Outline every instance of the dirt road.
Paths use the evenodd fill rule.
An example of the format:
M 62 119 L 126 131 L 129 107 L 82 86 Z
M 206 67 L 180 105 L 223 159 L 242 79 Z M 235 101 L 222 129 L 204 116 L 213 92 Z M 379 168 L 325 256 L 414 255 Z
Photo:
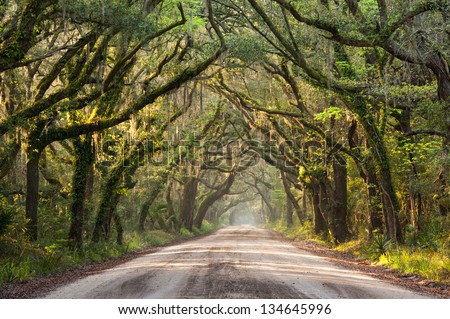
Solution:
M 298 249 L 288 242 L 279 240 L 273 232 L 253 227 L 227 227 L 210 236 L 182 244 L 165 248 L 155 253 L 140 257 L 117 267 L 85 278 L 60 288 L 48 294 L 46 298 L 268 298 L 424 298 L 424 296 L 381 281 L 360 273 L 342 268 L 323 258 Z

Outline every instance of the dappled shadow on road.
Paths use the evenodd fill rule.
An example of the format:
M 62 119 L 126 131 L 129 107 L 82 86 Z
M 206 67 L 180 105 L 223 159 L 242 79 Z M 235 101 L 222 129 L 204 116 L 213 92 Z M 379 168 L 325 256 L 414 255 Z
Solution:
M 402 298 L 415 298 L 419 296 L 394 286 L 381 282 L 357 272 L 348 269 L 340 268 L 326 259 L 298 249 L 288 242 L 279 240 L 278 235 L 273 232 L 253 227 L 228 227 L 217 232 L 213 235 L 196 240 L 165 248 L 155 253 L 143 256 L 97 275 L 86 278 L 51 295 L 52 298 L 226 298 Z

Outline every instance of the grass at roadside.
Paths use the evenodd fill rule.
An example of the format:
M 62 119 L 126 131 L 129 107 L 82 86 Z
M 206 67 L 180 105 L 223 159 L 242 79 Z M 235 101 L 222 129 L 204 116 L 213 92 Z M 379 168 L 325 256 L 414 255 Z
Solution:
M 195 229 L 191 232 L 183 228 L 180 232 L 167 232 L 160 230 L 155 230 L 143 232 L 126 233 L 124 236 L 124 245 L 118 245 L 114 242 L 101 242 L 97 244 L 87 244 L 82 248 L 75 250 L 70 250 L 64 245 L 53 244 L 48 246 L 36 244 L 32 244 L 26 241 L 21 242 L 5 237 L 0 237 L 0 288 L 6 284 L 28 281 L 35 278 L 70 269 L 74 269 L 91 263 L 104 261 L 119 257 L 132 252 L 163 246 L 185 239 L 196 237 L 213 231 L 219 227 L 205 222 L 201 229 Z
M 369 261 L 373 264 L 386 266 L 405 274 L 415 274 L 426 279 L 450 285 L 450 236 L 449 231 L 444 228 L 436 228 L 434 223 L 424 227 L 420 233 L 414 230 L 409 231 L 406 235 L 405 243 L 401 244 L 393 243 L 387 239 L 382 235 L 376 235 L 371 239 L 355 239 L 338 245 L 334 245 L 329 242 L 317 237 L 313 233 L 311 225 L 307 223 L 302 226 L 287 227 L 279 222 L 268 227 L 295 241 L 308 240 L 338 251 L 352 254 L 356 257 Z

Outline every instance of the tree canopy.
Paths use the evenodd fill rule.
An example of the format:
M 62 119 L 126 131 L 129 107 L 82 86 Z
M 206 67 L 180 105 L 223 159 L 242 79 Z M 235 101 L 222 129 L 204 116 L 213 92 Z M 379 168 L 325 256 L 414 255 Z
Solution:
M 281 220 L 294 228 L 310 225 L 313 233 L 337 244 L 356 238 L 372 238 L 381 234 L 394 243 L 415 242 L 428 225 L 438 225 L 441 244 L 447 250 L 450 200 L 449 176 L 450 100 L 450 3 L 445 0 L 304 0 L 298 1 L 276 0 L 132 0 L 122 1 L 78 0 L 0 1 L 0 240 L 10 243 L 22 239 L 45 247 L 57 243 L 72 250 L 113 238 L 122 245 L 127 234 L 158 229 L 170 232 L 194 231 L 206 223 L 249 221 L 262 224 Z

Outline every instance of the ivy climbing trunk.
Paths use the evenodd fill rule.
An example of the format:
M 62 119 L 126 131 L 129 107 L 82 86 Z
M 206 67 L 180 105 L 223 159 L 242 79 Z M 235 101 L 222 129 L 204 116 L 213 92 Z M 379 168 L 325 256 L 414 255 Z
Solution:
M 142 151 L 143 143 L 137 141 L 126 154 L 128 155 L 119 157 L 114 164 L 102 188 L 102 197 L 98 211 L 95 225 L 93 233 L 93 242 L 99 242 L 102 231 L 105 238 L 109 236 L 112 221 L 114 217 L 114 211 L 121 197 L 121 187 L 126 187 L 126 189 L 130 189 L 134 187 L 136 183 L 133 183 L 131 179 L 138 167 L 141 159 L 139 155 Z M 123 180 L 125 180 L 125 185 L 123 185 Z
M 403 238 L 398 217 L 399 205 L 397 197 L 394 188 L 389 160 L 385 144 L 382 136 L 377 126 L 374 118 L 368 109 L 363 97 L 357 95 L 352 97 L 351 102 L 349 105 L 353 112 L 357 115 L 366 135 L 369 148 L 374 159 L 376 171 L 379 181 L 383 206 L 383 210 L 385 229 L 386 234 L 391 240 L 402 242 Z
M 87 187 L 89 180 L 89 176 L 92 172 L 92 167 L 94 160 L 94 154 L 92 144 L 92 137 L 90 134 L 83 137 L 79 137 L 74 140 L 75 163 L 75 167 L 72 182 L 72 194 L 71 217 L 71 221 L 69 233 L 69 247 L 72 248 L 81 247 L 83 244 L 84 209 L 86 194 L 88 190 Z
M 153 188 L 151 192 L 148 196 L 141 208 L 139 222 L 139 231 L 142 232 L 145 230 L 145 224 L 148 214 L 150 208 L 153 203 L 158 196 L 162 189 L 164 183 L 160 183 Z
M 102 232 L 105 238 L 109 230 L 105 229 L 105 225 L 109 225 L 108 219 L 112 214 L 111 209 L 114 205 L 113 204 L 116 199 L 116 197 L 118 190 L 118 186 L 120 183 L 124 167 L 121 164 L 114 166 L 112 170 L 102 188 L 102 199 L 99 206 L 97 214 L 96 221 L 93 232 L 93 243 L 99 243 Z

